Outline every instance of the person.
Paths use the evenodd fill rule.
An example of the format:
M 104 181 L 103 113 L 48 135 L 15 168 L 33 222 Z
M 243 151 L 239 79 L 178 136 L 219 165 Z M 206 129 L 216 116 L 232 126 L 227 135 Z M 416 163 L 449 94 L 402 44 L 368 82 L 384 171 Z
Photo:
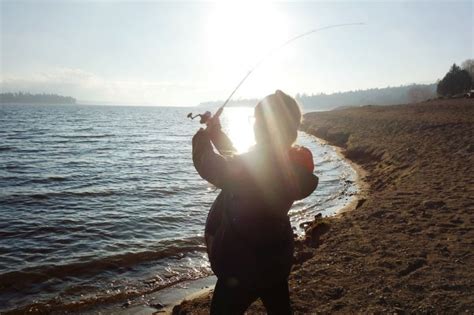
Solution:
M 313 174 L 314 167 L 312 153 L 306 148 L 294 145 L 301 120 L 301 110 L 294 99 L 278 89 L 274 94 L 269 95 L 257 104 L 254 111 L 255 118 L 254 129 L 256 144 L 249 152 L 237 155 L 231 141 L 222 130 L 218 119 L 214 118 L 209 121 L 206 129 L 200 129 L 193 138 L 193 163 L 200 176 L 221 190 L 209 212 L 205 229 L 205 239 L 211 267 L 217 278 L 211 305 L 210 314 L 242 314 L 256 299 L 260 298 L 269 314 L 291 314 L 288 279 L 293 260 L 294 241 L 288 213 L 294 201 L 308 197 L 318 186 L 318 177 Z M 213 144 L 218 152 L 214 151 Z

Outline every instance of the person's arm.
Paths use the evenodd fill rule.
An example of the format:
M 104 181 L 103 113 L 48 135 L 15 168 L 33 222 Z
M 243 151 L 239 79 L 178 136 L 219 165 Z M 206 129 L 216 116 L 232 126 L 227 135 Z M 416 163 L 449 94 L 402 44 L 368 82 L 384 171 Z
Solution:
M 193 138 L 192 143 L 192 154 L 194 166 L 201 177 L 215 186 L 222 189 L 227 181 L 228 175 L 228 163 L 224 157 L 214 152 L 211 142 L 209 132 L 203 129 L 200 129 Z
M 293 199 L 298 200 L 303 199 L 310 195 L 317 187 L 319 182 L 319 178 L 313 174 L 314 169 L 314 165 L 313 156 L 310 150 L 303 146 L 293 146 L 289 151 L 289 158 L 291 162 L 294 177 L 292 181 L 292 185 Z
M 220 154 L 224 156 L 231 156 L 237 152 L 232 143 L 230 139 L 222 130 L 220 122 L 218 117 L 216 118 L 211 118 L 208 124 L 207 130 L 211 141 L 214 145 Z
M 211 131 L 209 136 L 211 141 L 222 156 L 231 156 L 235 154 L 236 150 L 233 145 L 229 137 L 219 128 L 220 129 Z
M 309 196 L 317 187 L 319 182 L 319 178 L 315 175 L 303 167 L 299 165 L 293 165 L 293 171 L 297 179 L 294 183 L 292 191 L 294 200 L 300 200 L 305 198 Z

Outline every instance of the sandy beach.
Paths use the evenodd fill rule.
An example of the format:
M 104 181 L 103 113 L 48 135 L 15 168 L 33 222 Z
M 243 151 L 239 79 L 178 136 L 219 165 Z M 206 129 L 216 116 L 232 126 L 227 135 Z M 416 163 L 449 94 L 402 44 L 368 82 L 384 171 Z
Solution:
M 307 230 L 306 238 L 297 242 L 296 261 L 290 277 L 290 291 L 294 312 L 302 313 L 474 313 L 474 227 L 474 154 L 474 99 L 429 101 L 422 103 L 391 106 L 370 106 L 306 114 L 303 130 L 339 147 L 347 158 L 361 167 L 365 174 L 361 179 L 367 186 L 366 196 L 361 196 L 351 211 L 345 211 L 335 218 L 315 219 Z M 212 292 L 182 303 L 173 309 L 173 314 L 207 314 Z M 248 310 L 249 314 L 264 313 L 263 306 L 258 301 Z

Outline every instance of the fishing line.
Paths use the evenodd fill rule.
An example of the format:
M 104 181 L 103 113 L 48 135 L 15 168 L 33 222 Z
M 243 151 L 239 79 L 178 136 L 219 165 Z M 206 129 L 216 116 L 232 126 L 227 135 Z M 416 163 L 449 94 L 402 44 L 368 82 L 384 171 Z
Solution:
M 300 34 L 289 39 L 280 45 L 272 49 L 251 68 L 247 73 L 241 80 L 236 87 L 221 106 L 219 108 L 213 117 L 219 117 L 225 107 L 235 93 L 251 74 L 255 70 L 268 58 L 274 54 L 278 51 L 294 41 L 311 34 L 330 29 L 344 27 L 365 25 L 365 23 L 359 22 L 357 23 L 348 23 L 331 25 L 311 30 L 307 32 Z M 188 118 L 193 119 L 200 116 L 200 123 L 204 124 L 213 116 L 208 110 L 204 114 L 198 114 L 194 116 L 190 112 L 187 116 Z

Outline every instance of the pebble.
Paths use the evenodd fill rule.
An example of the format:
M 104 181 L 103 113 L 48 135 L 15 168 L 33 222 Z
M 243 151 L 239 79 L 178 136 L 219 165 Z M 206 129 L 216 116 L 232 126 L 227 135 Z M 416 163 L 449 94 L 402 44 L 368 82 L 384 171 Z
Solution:
M 435 209 L 443 207 L 445 204 L 445 202 L 438 200 L 439 201 L 433 200 L 425 200 L 423 203 L 423 207 L 427 209 Z
M 150 306 L 157 309 L 161 309 L 165 307 L 165 305 L 161 303 L 158 303 L 154 304 L 150 304 Z

